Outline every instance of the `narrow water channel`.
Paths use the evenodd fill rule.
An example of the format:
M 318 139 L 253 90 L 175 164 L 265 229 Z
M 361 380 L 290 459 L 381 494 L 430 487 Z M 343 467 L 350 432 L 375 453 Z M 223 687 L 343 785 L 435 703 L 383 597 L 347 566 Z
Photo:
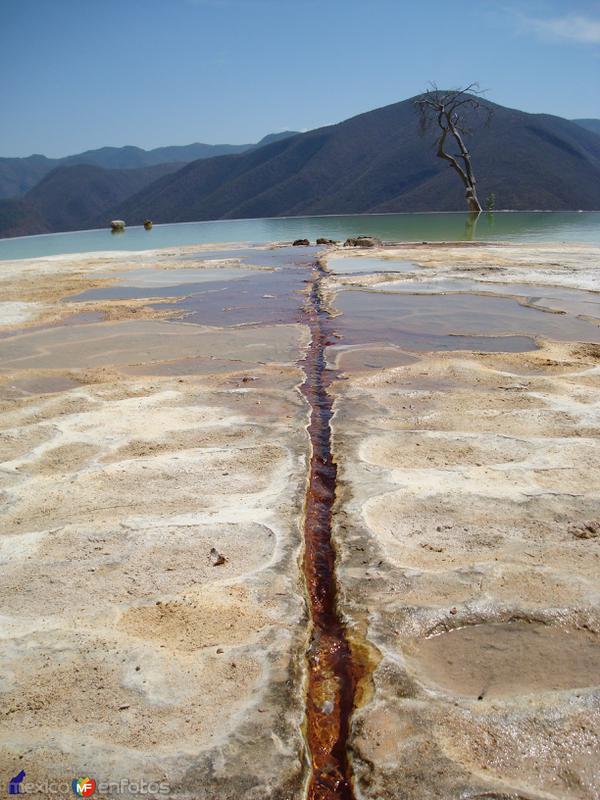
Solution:
M 311 763 L 311 771 L 307 800 L 352 800 L 354 796 L 347 750 L 349 721 L 353 708 L 358 676 L 344 626 L 338 614 L 336 604 L 335 555 L 331 539 L 332 510 L 335 497 L 337 469 L 331 453 L 331 423 L 333 402 L 328 390 L 333 374 L 326 368 L 325 349 L 332 342 L 332 321 L 322 302 L 321 285 L 324 273 L 318 263 L 314 269 L 304 318 L 311 330 L 311 343 L 303 364 L 306 377 L 301 391 L 311 407 L 309 430 L 312 447 L 305 516 L 305 545 L 304 570 L 309 598 L 312 623 L 311 641 L 308 653 L 307 738 Z

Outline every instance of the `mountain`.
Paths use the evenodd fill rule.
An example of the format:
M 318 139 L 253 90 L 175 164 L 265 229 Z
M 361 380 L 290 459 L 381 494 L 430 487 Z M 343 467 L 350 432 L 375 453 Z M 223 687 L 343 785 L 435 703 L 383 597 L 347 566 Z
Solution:
M 0 199 L 0 237 L 32 235 L 53 232 L 48 223 L 37 209 L 21 198 L 13 199 Z
M 100 215 L 108 206 L 117 204 L 127 197 L 137 192 L 160 177 L 179 168 L 181 164 L 175 163 L 127 170 L 107 169 L 92 165 L 80 164 L 56 167 L 22 198 L 0 199 L 0 236 L 13 236 L 81 229 L 86 223 Z
M 571 121 L 586 129 L 595 133 L 600 134 L 600 119 L 595 119 L 575 119 Z
M 58 160 L 45 158 L 45 156 L 36 154 L 25 158 L 0 158 L 0 199 L 22 196 L 57 165 Z
M 293 131 L 284 131 L 282 132 L 269 134 L 262 138 L 257 144 L 252 146 L 247 149 L 256 149 L 272 143 L 278 141 L 280 141 L 293 136 L 298 135 L 299 132 Z
M 196 160 L 182 166 L 178 163 L 127 170 L 78 165 L 60 166 L 18 200 L 0 202 L 0 236 L 106 226 L 111 218 L 122 218 L 130 225 L 141 223 L 147 217 L 157 222 L 301 215 L 465 210 L 464 191 L 455 173 L 435 155 L 434 131 L 421 136 L 412 98 L 353 117 L 340 123 L 304 133 L 289 132 L 268 137 L 245 152 Z M 481 203 L 494 192 L 496 209 L 578 210 L 600 208 L 600 137 L 577 123 L 554 116 L 517 111 L 485 101 L 493 115 L 486 126 L 471 120 L 475 132 L 469 139 Z
M 161 163 L 174 162 L 186 163 L 195 160 L 216 156 L 243 152 L 251 147 L 251 145 L 211 145 L 200 143 L 194 143 L 186 146 L 169 146 L 146 150 L 135 146 L 113 147 L 105 147 L 66 157 L 60 161 L 64 164 L 90 164 L 111 169 L 127 169 L 153 166 Z
M 178 169 L 179 164 L 163 164 L 135 169 L 106 169 L 96 166 L 84 164 L 76 164 L 55 169 L 25 195 L 24 199 L 40 213 L 47 222 L 52 230 L 67 230 L 76 228 L 84 221 L 95 217 L 109 206 L 117 204 L 125 198 L 139 191 L 157 179 Z M 56 202 L 59 197 L 65 198 L 66 202 Z
M 95 150 L 88 151 L 62 159 L 62 164 L 75 164 L 86 163 L 112 169 L 124 169 L 145 167 L 174 162 L 188 163 L 192 161 L 223 155 L 229 155 L 249 151 L 296 134 L 296 132 L 288 131 L 266 135 L 257 144 L 244 144 L 238 145 L 220 144 L 214 145 L 199 143 L 181 146 L 168 146 L 147 150 L 135 146 L 115 147 L 106 147 Z
M 169 146 L 146 150 L 135 146 L 115 147 L 105 147 L 57 159 L 46 158 L 42 155 L 34 155 L 24 158 L 0 158 L 0 198 L 22 196 L 52 170 L 60 166 L 79 164 L 89 164 L 112 169 L 130 169 L 153 166 L 160 164 L 177 162 L 186 163 L 196 160 L 227 154 L 241 153 L 295 134 L 288 131 L 265 136 L 259 143 L 238 145 L 220 144 L 214 145 L 199 143 L 182 146 Z
M 344 122 L 294 136 L 244 154 L 192 162 L 174 173 L 160 179 L 112 209 L 113 214 L 134 225 L 147 216 L 160 223 L 225 218 L 348 213 L 465 210 L 462 185 L 448 165 L 434 156 L 433 133 L 420 137 L 413 98 L 353 117 Z M 489 125 L 480 127 L 469 140 L 482 203 L 490 192 L 495 194 L 496 208 L 557 210 L 580 209 L 600 209 L 600 137 L 572 122 L 555 116 L 526 113 L 487 102 L 493 114 Z

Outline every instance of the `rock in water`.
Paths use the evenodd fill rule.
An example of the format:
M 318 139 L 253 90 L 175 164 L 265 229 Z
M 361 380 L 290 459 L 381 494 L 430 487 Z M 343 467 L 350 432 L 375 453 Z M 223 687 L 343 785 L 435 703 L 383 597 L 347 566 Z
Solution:
M 147 219 L 145 219 L 143 223 L 144 228 L 147 230 L 151 230 L 153 226 L 153 224 L 151 220 Z
M 113 231 L 123 231 L 125 228 L 125 222 L 122 220 L 112 220 L 110 224 Z
M 293 246 L 309 246 L 311 242 L 307 239 L 298 239 L 293 242 Z
M 333 245 L 338 244 L 338 242 L 334 240 L 327 238 L 321 237 L 316 240 L 316 244 L 319 245 Z
M 378 237 L 360 235 L 362 236 L 348 238 L 344 243 L 344 247 L 359 247 L 370 248 L 382 246 L 382 242 Z

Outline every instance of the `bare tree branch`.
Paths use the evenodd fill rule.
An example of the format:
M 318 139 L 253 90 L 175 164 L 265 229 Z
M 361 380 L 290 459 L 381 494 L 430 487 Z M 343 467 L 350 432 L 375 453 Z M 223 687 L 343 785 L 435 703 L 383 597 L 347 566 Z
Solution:
M 465 188 L 465 196 L 470 211 L 479 214 L 482 209 L 477 196 L 476 183 L 470 152 L 463 137 L 471 135 L 472 129 L 466 124 L 483 112 L 487 116 L 486 125 L 490 121 L 492 110 L 478 99 L 483 93 L 476 82 L 465 87 L 442 92 L 435 83 L 431 83 L 429 89 L 413 102 L 419 114 L 420 133 L 425 134 L 435 122 L 440 130 L 436 143 L 436 155 L 448 162 L 449 166 L 458 174 Z M 458 153 L 452 154 L 447 151 L 446 146 L 449 136 L 458 147 Z

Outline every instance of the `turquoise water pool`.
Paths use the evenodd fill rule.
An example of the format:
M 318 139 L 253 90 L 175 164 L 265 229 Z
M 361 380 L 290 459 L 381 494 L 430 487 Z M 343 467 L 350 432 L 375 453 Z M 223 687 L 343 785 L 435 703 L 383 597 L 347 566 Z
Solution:
M 469 215 L 461 213 L 424 213 L 249 219 L 156 225 L 148 232 L 142 227 L 128 228 L 123 234 L 113 234 L 108 230 L 95 230 L 6 239 L 0 240 L 0 260 L 27 258 L 72 253 L 102 251 L 131 251 L 219 242 L 238 242 L 261 243 L 308 238 L 313 240 L 320 236 L 342 240 L 352 235 L 369 234 L 390 241 L 462 241 L 466 240 L 530 242 L 577 242 L 600 245 L 600 212 L 497 212 L 481 215 L 475 227 L 469 224 Z

